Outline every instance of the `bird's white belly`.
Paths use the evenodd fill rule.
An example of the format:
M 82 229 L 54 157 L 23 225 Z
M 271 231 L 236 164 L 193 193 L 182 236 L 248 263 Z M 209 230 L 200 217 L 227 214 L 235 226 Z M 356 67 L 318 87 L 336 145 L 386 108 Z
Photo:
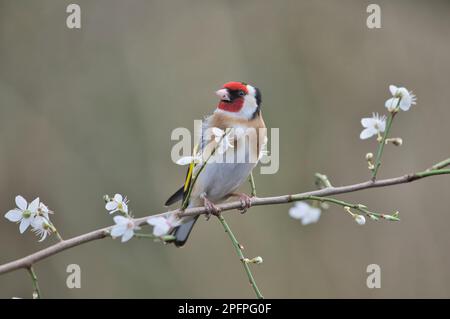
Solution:
M 239 187 L 248 177 L 251 171 L 255 167 L 256 163 L 208 163 L 199 176 L 194 187 L 193 196 L 200 196 L 200 194 L 204 193 L 208 199 L 214 202 L 218 202 L 226 199 L 228 194 L 235 192 Z
M 213 160 L 207 163 L 199 175 L 192 190 L 190 206 L 199 206 L 204 205 L 200 195 L 204 194 L 211 202 L 218 203 L 227 199 L 231 193 L 236 192 L 239 187 L 246 181 L 252 170 L 257 164 L 258 160 L 258 156 L 249 156 L 256 154 L 256 147 L 247 143 L 241 144 L 237 143 L 237 147 L 229 147 L 225 153 L 221 155 L 217 153 L 213 155 Z

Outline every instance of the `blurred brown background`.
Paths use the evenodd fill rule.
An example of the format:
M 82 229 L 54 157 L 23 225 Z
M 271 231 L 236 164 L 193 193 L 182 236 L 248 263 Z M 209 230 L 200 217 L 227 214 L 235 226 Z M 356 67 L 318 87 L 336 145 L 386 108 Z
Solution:
M 193 128 L 193 121 L 212 111 L 217 102 L 213 92 L 230 79 L 247 81 L 262 89 L 264 118 L 269 127 L 280 127 L 280 171 L 275 175 L 255 175 L 259 196 L 300 192 L 313 189 L 313 173 L 326 173 L 337 186 L 366 180 L 369 176 L 363 156 L 376 148 L 375 140 L 359 141 L 360 119 L 374 112 L 385 112 L 384 101 L 389 97 L 388 84 L 403 85 L 417 93 L 419 104 L 396 118 L 392 133 L 405 139 L 402 148 L 388 147 L 379 177 L 395 176 L 425 168 L 449 156 L 450 76 L 450 3 L 443 1 L 377 1 L 382 10 L 382 28 L 371 30 L 366 27 L 368 1 L 122 1 L 116 0 L 76 1 L 82 9 L 82 30 L 70 30 L 65 26 L 67 1 L 0 1 L 0 264 L 50 245 L 54 238 L 39 244 L 30 232 L 20 236 L 18 227 L 2 217 L 14 204 L 14 197 L 20 193 L 30 200 L 39 195 L 55 212 L 53 219 L 64 237 L 71 237 L 113 223 L 105 210 L 101 195 L 120 192 L 129 196 L 136 217 L 162 211 L 165 199 L 181 185 L 185 170 L 170 161 L 170 132 L 177 127 Z M 252 268 L 265 297 L 307 298 L 450 297 L 449 177 L 439 176 L 408 185 L 348 194 L 340 198 L 369 205 L 372 209 L 389 212 L 400 211 L 401 223 L 371 222 L 359 227 L 340 207 L 331 207 L 316 225 L 303 226 L 288 216 L 289 205 L 252 208 L 246 215 L 226 214 L 249 257 L 261 255 L 265 263 Z M 36 265 L 44 298 L 115 297 L 159 298 L 164 297 L 254 297 L 234 250 L 217 221 L 200 222 L 184 250 L 136 238 L 124 244 L 106 238 L 59 254 Z M 31 297 L 31 282 L 26 272 L 22 270 L 0 276 L 0 297 Z M 82 289 L 66 288 L 66 265 L 77 262 L 82 268 Z M 381 289 L 366 288 L 366 266 L 372 263 L 380 264 L 382 272 Z

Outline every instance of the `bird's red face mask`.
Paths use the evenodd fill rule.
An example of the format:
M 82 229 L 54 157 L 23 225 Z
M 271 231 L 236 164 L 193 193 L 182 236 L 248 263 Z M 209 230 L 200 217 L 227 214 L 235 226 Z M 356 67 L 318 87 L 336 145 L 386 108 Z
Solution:
M 216 95 L 221 99 L 218 106 L 219 109 L 230 112 L 239 112 L 242 108 L 244 104 L 244 98 L 248 93 L 247 87 L 244 83 L 238 82 L 229 82 L 224 85 L 222 89 L 216 91 Z

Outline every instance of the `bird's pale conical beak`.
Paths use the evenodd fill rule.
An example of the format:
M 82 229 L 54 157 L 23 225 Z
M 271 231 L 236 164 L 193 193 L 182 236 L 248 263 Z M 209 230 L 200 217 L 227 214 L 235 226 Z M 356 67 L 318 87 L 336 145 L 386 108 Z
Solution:
M 227 89 L 219 89 L 221 90 L 217 90 L 215 93 L 221 100 L 226 101 L 230 101 L 230 98 L 229 93 Z

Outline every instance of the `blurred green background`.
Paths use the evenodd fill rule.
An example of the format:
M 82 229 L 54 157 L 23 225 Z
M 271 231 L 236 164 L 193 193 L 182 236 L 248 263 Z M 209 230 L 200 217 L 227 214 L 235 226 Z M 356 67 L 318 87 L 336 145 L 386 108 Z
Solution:
M 369 179 L 364 154 L 375 150 L 376 141 L 359 141 L 360 119 L 374 112 L 383 112 L 389 84 L 403 85 L 417 93 L 418 105 L 397 117 L 391 134 L 404 138 L 403 147 L 388 146 L 379 177 L 389 177 L 423 169 L 449 156 L 450 76 L 450 3 L 443 1 L 377 1 L 382 10 L 382 28 L 371 30 L 366 27 L 366 6 L 373 2 L 353 0 L 337 1 L 163 1 L 77 0 L 82 10 L 82 30 L 70 30 L 65 25 L 67 1 L 0 1 L 0 215 L 14 207 L 14 196 L 21 194 L 30 200 L 38 196 L 55 211 L 53 219 L 63 236 L 67 238 L 113 223 L 102 202 L 102 195 L 118 192 L 128 195 L 136 217 L 163 211 L 166 198 L 181 185 L 185 171 L 170 160 L 171 132 L 176 127 L 193 128 L 193 120 L 212 112 L 217 102 L 213 92 L 230 79 L 250 82 L 263 91 L 263 114 L 268 126 L 280 128 L 280 169 L 276 175 L 255 175 L 259 196 L 300 192 L 313 189 L 314 172 L 326 173 L 337 186 Z M 252 268 L 264 296 L 277 298 L 418 297 L 450 297 L 450 211 L 448 203 L 450 178 L 441 176 L 411 184 L 347 194 L 340 198 L 369 205 L 374 210 L 389 212 L 400 211 L 401 223 L 369 222 L 361 228 L 338 206 L 324 212 L 318 224 L 303 226 L 288 216 L 289 205 L 256 207 L 244 215 L 226 214 L 248 257 L 262 255 L 265 263 Z M 254 297 L 232 245 L 216 220 L 201 221 L 183 250 L 136 238 L 124 244 L 108 239 L 89 243 L 40 262 L 35 266 L 44 298 L 86 298 Z M 30 231 L 21 236 L 16 225 L 0 218 L 0 264 L 21 257 L 51 244 L 55 238 L 39 243 Z M 25 270 L 0 276 L 0 297 L 31 297 L 31 282 Z M 82 272 L 81 290 L 66 288 L 67 264 L 80 264 Z M 381 289 L 366 288 L 367 264 L 378 263 L 382 270 Z

